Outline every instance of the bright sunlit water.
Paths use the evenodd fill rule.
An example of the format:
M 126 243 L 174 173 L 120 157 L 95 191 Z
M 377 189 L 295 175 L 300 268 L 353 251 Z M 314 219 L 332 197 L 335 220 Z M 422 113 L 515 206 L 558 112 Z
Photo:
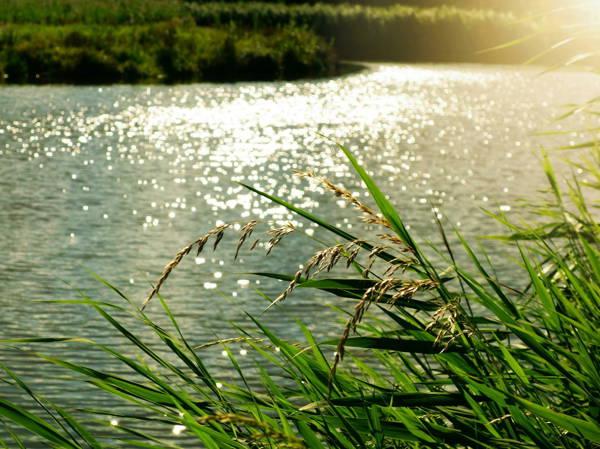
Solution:
M 383 65 L 339 79 L 288 83 L 208 84 L 173 86 L 53 87 L 5 87 L 0 90 L 0 334 L 1 338 L 84 335 L 105 343 L 123 344 L 121 338 L 88 307 L 38 302 L 42 300 L 77 298 L 79 290 L 97 299 L 119 302 L 119 298 L 91 276 L 91 270 L 117 286 L 139 304 L 164 266 L 183 245 L 223 221 L 242 225 L 254 217 L 263 221 L 255 235 L 265 241 L 264 230 L 291 220 L 297 225 L 297 235 L 287 236 L 267 259 L 263 248 L 252 254 L 243 250 L 237 264 L 232 261 L 238 232 L 233 228 L 215 254 L 209 247 L 198 257 L 190 256 L 168 281 L 163 291 L 192 343 L 198 344 L 233 335 L 230 322 L 248 323 L 243 311 L 259 314 L 265 306 L 256 289 L 275 297 L 285 284 L 265 281 L 244 273 L 255 270 L 293 273 L 318 245 L 309 238 L 315 229 L 280 208 L 265 202 L 236 183 L 242 181 L 291 200 L 351 232 L 360 233 L 354 210 L 291 174 L 296 169 L 311 169 L 350 190 L 367 202 L 367 194 L 340 154 L 322 135 L 346 144 L 362 161 L 393 200 L 412 229 L 423 239 L 437 239 L 432 206 L 449 227 L 454 226 L 470 237 L 499 231 L 480 209 L 514 214 L 515 200 L 545 186 L 536 155 L 541 140 L 533 132 L 563 126 L 552 122 L 563 104 L 586 100 L 600 92 L 600 82 L 589 74 L 557 73 L 538 77 L 536 69 L 469 66 L 415 66 Z M 0 361 L 26 376 L 38 392 L 60 403 L 76 407 L 99 407 L 111 403 L 106 397 L 77 384 L 63 385 L 64 372 L 44 365 L 26 351 L 33 348 L 122 373 L 123 368 L 102 354 L 81 351 L 75 344 L 22 347 L 18 350 L 0 349 Z M 299 337 L 294 320 L 304 319 L 318 335 L 340 335 L 339 316 L 328 309 L 331 297 L 302 292 L 260 318 L 285 337 Z M 220 346 L 202 352 L 209 366 L 225 379 L 232 372 Z M 233 344 L 232 349 L 242 361 L 253 356 L 248 347 Z M 10 388 L 5 394 L 23 402 Z M 150 306 L 151 312 L 158 312 L 157 301 Z

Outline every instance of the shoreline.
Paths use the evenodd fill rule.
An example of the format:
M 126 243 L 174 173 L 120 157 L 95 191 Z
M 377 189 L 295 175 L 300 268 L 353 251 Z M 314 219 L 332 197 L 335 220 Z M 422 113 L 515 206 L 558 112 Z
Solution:
M 333 80 L 365 72 L 372 70 L 374 65 L 395 64 L 413 64 L 392 61 L 370 62 L 352 62 L 339 62 L 338 71 L 331 75 L 304 77 L 285 79 L 257 80 L 193 80 L 185 82 L 163 82 L 159 81 L 151 82 L 135 82 L 91 83 L 87 84 L 83 83 L 53 82 L 44 83 L 40 82 L 36 83 L 12 83 L 0 82 L 0 90 L 9 88 L 22 87 L 104 87 L 120 86 L 143 87 L 168 86 L 184 86 L 204 84 L 211 85 L 233 85 L 247 83 L 291 83 L 312 81 L 316 82 Z M 438 63 L 430 63 L 435 66 Z
M 145 87 L 168 86 L 213 85 L 232 85 L 250 83 L 292 83 L 312 81 L 316 82 L 334 80 L 370 71 L 380 66 L 414 67 L 423 68 L 456 67 L 466 67 L 483 68 L 491 70 L 498 69 L 515 69 L 537 75 L 547 70 L 548 66 L 541 65 L 507 64 L 472 62 L 434 62 L 412 61 L 342 61 L 338 64 L 344 68 L 332 75 L 315 77 L 308 77 L 289 79 L 221 81 L 215 80 L 208 80 L 169 83 L 163 82 L 143 82 L 131 83 L 125 82 L 78 84 L 62 82 L 42 83 L 0 83 L 0 90 L 9 88 L 30 87 L 80 87 L 84 88 L 121 86 L 122 87 Z M 571 66 L 554 70 L 554 72 L 581 73 L 589 73 L 588 67 Z

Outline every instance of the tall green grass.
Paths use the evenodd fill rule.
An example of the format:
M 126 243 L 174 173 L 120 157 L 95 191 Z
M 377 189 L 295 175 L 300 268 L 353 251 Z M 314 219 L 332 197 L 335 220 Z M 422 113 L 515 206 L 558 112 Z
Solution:
M 526 2 L 519 0 L 408 0 L 266 0 L 269 3 L 293 5 L 302 4 L 356 4 L 366 6 L 389 6 L 400 5 L 424 8 L 447 6 L 452 6 L 467 9 L 490 9 L 502 11 L 523 11 L 527 12 L 546 11 L 551 8 L 566 6 L 564 0 L 533 0 Z M 250 2 L 254 0 L 220 0 L 225 3 L 239 3 Z M 207 0 L 183 0 L 190 3 L 207 3 Z
M 187 21 L 191 19 L 201 26 L 224 27 L 234 26 L 264 32 L 271 29 L 291 26 L 308 28 L 332 43 L 340 58 L 373 60 L 382 59 L 412 61 L 522 62 L 526 51 L 533 52 L 547 47 L 547 40 L 542 37 L 529 40 L 527 46 L 483 54 L 478 51 L 534 33 L 542 24 L 524 20 L 522 12 L 516 14 L 506 10 L 493 10 L 483 5 L 479 8 L 463 7 L 462 3 L 451 6 L 440 2 L 397 4 L 385 7 L 369 6 L 362 4 L 304 3 L 292 4 L 264 2 L 184 2 L 177 0 L 119 1 L 97 0 L 86 1 L 78 0 L 7 0 L 0 3 L 0 24 L 89 25 L 142 25 L 173 20 Z
M 255 2 L 213 3 L 191 3 L 188 8 L 196 23 L 201 25 L 234 23 L 241 26 L 254 28 L 275 27 L 288 25 L 305 26 L 332 41 L 340 57 L 350 59 L 377 59 L 419 61 L 523 62 L 523 54 L 545 48 L 544 39 L 535 38 L 529 41 L 527 46 L 512 47 L 501 52 L 481 54 L 481 50 L 531 34 L 537 30 L 537 25 L 509 13 L 481 9 L 471 10 L 445 6 L 427 8 L 399 5 L 382 8 L 357 5 L 306 4 L 298 5 L 286 5 Z
M 225 3 L 243 5 L 256 3 L 256 1 L 232 0 L 227 1 L 163 0 L 5 0 L 0 3 L 0 23 L 26 23 L 59 24 L 85 23 L 90 24 L 134 24 L 156 22 L 186 16 L 189 5 L 221 5 Z M 374 0 L 352 1 L 331 0 L 313 1 L 291 0 L 267 0 L 264 7 L 283 6 L 336 6 L 344 9 L 353 4 L 370 7 L 384 6 L 389 7 L 436 8 L 449 6 L 466 10 L 495 10 L 501 12 L 516 11 L 520 13 L 547 9 L 564 5 L 563 0 L 553 0 L 549 1 L 533 0 L 525 5 L 517 0 L 458 0 L 450 2 L 446 0 Z
M 135 24 L 144 24 L 169 20 L 185 16 L 184 4 L 179 0 L 3 0 L 0 4 L 0 24 L 34 23 L 50 25 L 62 25 L 79 23 L 90 24 L 130 25 Z
M 176 443 L 142 430 L 149 425 L 166 433 L 174 426 L 205 448 L 275 447 L 344 448 L 470 447 L 475 448 L 591 448 L 600 444 L 600 334 L 600 237 L 598 225 L 577 177 L 563 189 L 546 156 L 543 166 L 549 182 L 549 195 L 540 211 L 541 222 L 525 227 L 511 224 L 504 215 L 496 217 L 510 229 L 505 240 L 518 249 L 521 258 L 513 268 L 528 280 L 527 285 L 508 285 L 496 276 L 490 261 L 457 233 L 459 244 L 454 247 L 440 222 L 442 247 L 430 247 L 407 230 L 400 213 L 350 152 L 340 147 L 358 176 L 368 188 L 374 207 L 359 201 L 348 192 L 313 174 L 305 174 L 357 208 L 356 220 L 365 220 L 379 228 L 370 235 L 353 236 L 310 212 L 251 186 L 245 187 L 330 232 L 333 242 L 321 247 L 299 272 L 260 273 L 256 275 L 289 281 L 289 285 L 271 305 L 283 308 L 298 287 L 329 293 L 348 311 L 338 339 L 318 341 L 304 324 L 299 324 L 306 340 L 288 343 L 252 316 L 255 327 L 240 330 L 240 338 L 207 343 L 224 347 L 238 378 L 215 380 L 205 365 L 198 342 L 189 341 L 159 290 L 171 273 L 189 253 L 217 245 L 224 238 L 237 238 L 242 252 L 257 224 L 251 221 L 236 237 L 227 225 L 220 226 L 183 248 L 166 268 L 148 300 L 157 302 L 165 316 L 158 321 L 112 286 L 123 305 L 106 304 L 85 297 L 77 302 L 92 308 L 131 344 L 127 351 L 70 338 L 88 351 L 102 351 L 117 359 L 130 374 L 116 374 L 42 355 L 43 360 L 60 366 L 139 409 L 139 413 L 125 413 L 111 430 L 116 441 L 150 447 L 176 447 Z M 34 397 L 47 417 L 33 415 L 13 403 L 0 402 L 0 415 L 61 447 L 102 447 L 106 444 L 65 411 L 46 403 L 6 368 L 7 379 Z M 255 350 L 259 385 L 251 384 L 229 346 L 239 341 Z M 128 313 L 151 331 L 134 334 L 122 314 Z M 292 229 L 277 229 L 269 233 L 273 245 Z M 597 165 L 584 166 L 590 179 L 599 179 Z M 54 339 L 30 339 L 5 343 L 51 343 Z M 348 266 L 346 275 L 329 275 L 330 269 Z M 471 262 L 459 265 L 458 252 L 465 253 Z M 587 186 L 597 190 L 599 184 L 591 182 Z M 599 159 L 600 149 L 591 152 Z

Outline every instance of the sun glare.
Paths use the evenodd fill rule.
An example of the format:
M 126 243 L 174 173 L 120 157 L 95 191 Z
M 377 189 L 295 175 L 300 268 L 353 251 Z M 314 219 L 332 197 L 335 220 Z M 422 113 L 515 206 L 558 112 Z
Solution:
M 581 12 L 580 17 L 582 19 L 588 21 L 598 22 L 600 19 L 600 0 L 587 0 L 587 1 L 580 3 L 575 2 L 574 7 Z

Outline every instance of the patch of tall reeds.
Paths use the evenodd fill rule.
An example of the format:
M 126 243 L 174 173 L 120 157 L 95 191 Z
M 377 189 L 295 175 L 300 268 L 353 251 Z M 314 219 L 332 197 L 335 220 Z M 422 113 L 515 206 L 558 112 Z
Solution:
M 374 7 L 352 4 L 297 4 L 292 5 L 258 2 L 240 2 L 232 3 L 214 2 L 202 3 L 190 3 L 187 10 L 199 25 L 225 25 L 230 23 L 251 28 L 275 27 L 291 25 L 308 27 L 327 39 L 331 39 L 340 57 L 350 59 L 419 61 L 522 62 L 526 53 L 544 48 L 544 39 L 531 39 L 526 46 L 514 47 L 498 52 L 482 54 L 478 51 L 536 32 L 539 24 L 535 24 L 511 13 L 482 9 L 464 9 L 446 5 L 429 8 L 403 5 L 394 5 L 387 7 Z
M 532 21 L 525 20 L 523 11 L 514 12 L 509 9 L 491 9 L 482 4 L 474 9 L 471 4 L 454 3 L 450 7 L 446 2 L 408 3 L 401 2 L 386 6 L 368 4 L 299 2 L 295 3 L 246 1 L 230 2 L 187 2 L 176 0 L 124 1 L 93 0 L 89 1 L 73 0 L 7 0 L 0 4 L 0 25 L 68 25 L 83 24 L 91 26 L 146 25 L 158 22 L 179 21 L 188 24 L 191 19 L 201 26 L 230 28 L 230 26 L 264 32 L 277 28 L 298 27 L 309 29 L 331 43 L 341 58 L 371 60 L 501 62 L 507 63 L 522 62 L 526 51 L 532 52 L 544 48 L 549 41 L 542 36 L 529 40 L 526 47 L 513 47 L 492 53 L 478 53 L 484 49 L 531 34 L 542 26 L 539 19 Z
M 179 0 L 3 0 L 0 4 L 0 24 L 35 24 L 56 25 L 81 24 L 96 25 L 100 24 L 113 25 L 121 25 L 144 24 L 181 18 L 185 15 L 184 4 Z
M 114 348 L 70 338 L 90 351 L 104 351 L 121 363 L 131 375 L 117 374 L 42 355 L 46 361 L 59 365 L 136 407 L 140 412 L 121 415 L 111 437 L 154 447 L 177 447 L 176 443 L 144 432 L 137 426 L 151 422 L 156 429 L 176 429 L 206 448 L 270 447 L 345 448 L 363 447 L 584 448 L 600 445 L 600 352 L 600 237 L 597 219 L 587 202 L 585 188 L 598 189 L 599 170 L 595 164 L 582 165 L 588 182 L 573 177 L 563 189 L 546 156 L 543 164 L 549 183 L 549 195 L 539 213 L 542 220 L 531 226 L 512 225 L 504 215 L 496 217 L 510 229 L 505 240 L 517 248 L 521 258 L 515 266 L 528 281 L 522 285 L 509 285 L 497 276 L 487 256 L 479 253 L 457 232 L 458 246 L 452 246 L 446 230 L 438 223 L 443 246 L 430 248 L 408 230 L 400 214 L 349 150 L 339 147 L 371 194 L 373 205 L 365 204 L 343 188 L 311 173 L 302 174 L 356 207 L 355 219 L 376 227 L 369 235 L 352 235 L 315 214 L 249 185 L 245 187 L 330 232 L 333 242 L 318 249 L 299 271 L 255 274 L 288 282 L 271 307 L 284 307 L 298 288 L 330 293 L 342 309 L 352 303 L 337 339 L 318 341 L 303 324 L 305 341 L 294 343 L 280 338 L 253 316 L 254 329 L 245 328 L 239 338 L 209 343 L 224 347 L 239 378 L 216 381 L 205 365 L 200 346 L 188 340 L 160 290 L 189 255 L 217 249 L 223 238 L 238 239 L 237 251 L 257 250 L 256 239 L 264 240 L 269 251 L 277 251 L 276 245 L 282 238 L 299 238 L 290 224 L 269 230 L 264 237 L 257 234 L 260 224 L 252 220 L 238 231 L 224 223 L 185 246 L 166 267 L 142 306 L 111 287 L 124 303 L 111 306 L 85 297 L 78 302 L 92 308 L 131 343 L 127 354 Z M 0 402 L 0 415 L 23 426 L 59 447 L 104 447 L 104 443 L 68 413 L 45 402 L 6 367 L 7 378 L 38 401 L 49 415 L 43 419 L 10 402 Z M 229 346 L 240 342 L 255 350 L 260 385 L 251 385 Z M 120 315 L 130 313 L 157 337 L 158 345 L 130 331 Z M 171 324 L 158 324 L 144 308 L 155 300 Z M 28 339 L 9 343 L 47 343 L 53 339 Z M 458 251 L 466 254 L 470 263 L 459 263 Z M 600 149 L 590 150 L 598 161 Z
M 452 5 L 459 8 L 470 9 L 491 9 L 503 11 L 525 11 L 529 12 L 542 11 L 546 11 L 550 8 L 564 6 L 564 1 L 560 0 L 532 0 L 526 3 L 519 0 L 410 0 L 265 0 L 269 3 L 294 5 L 295 4 L 357 4 L 365 6 L 390 6 L 401 5 L 426 8 Z M 243 3 L 254 0 L 220 0 L 225 3 Z M 184 0 L 190 3 L 208 3 L 204 0 Z

